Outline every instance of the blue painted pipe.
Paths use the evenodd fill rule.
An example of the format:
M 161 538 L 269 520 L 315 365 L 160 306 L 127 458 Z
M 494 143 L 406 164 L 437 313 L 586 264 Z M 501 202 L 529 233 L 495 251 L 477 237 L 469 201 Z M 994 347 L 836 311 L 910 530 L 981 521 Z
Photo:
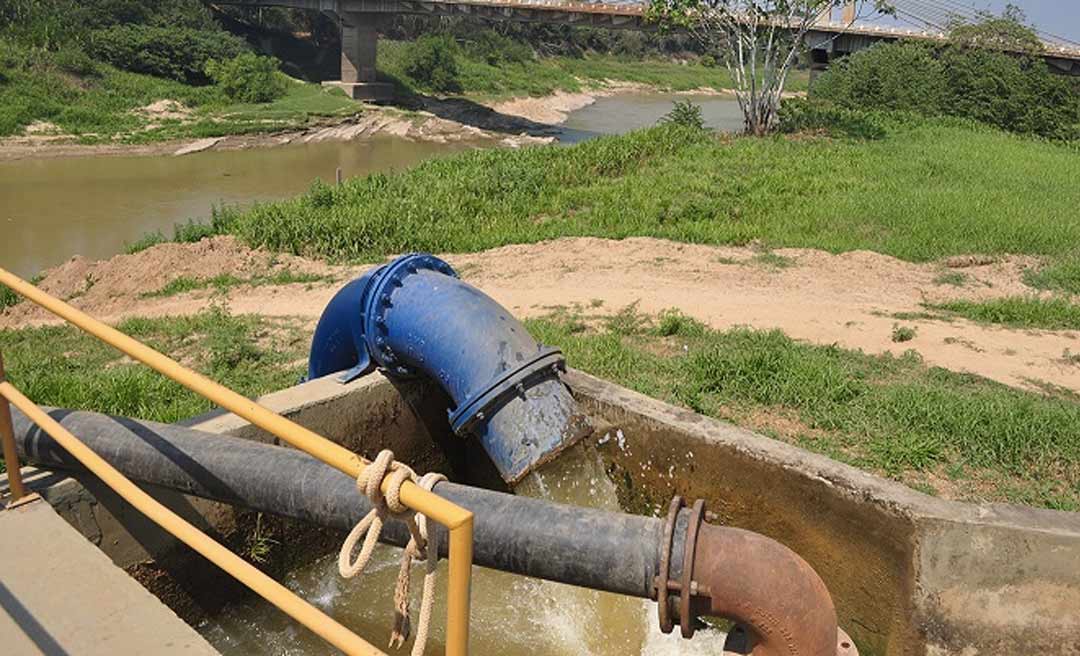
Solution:
M 392 377 L 425 376 L 438 383 L 452 399 L 453 407 L 448 409 L 450 425 L 457 434 L 477 436 L 505 481 L 512 484 L 592 430 L 559 376 L 566 366 L 561 351 L 539 345 L 507 310 L 479 290 L 460 280 L 448 263 L 430 254 L 409 254 L 373 270 L 342 288 L 329 303 L 317 325 L 309 359 L 309 379 L 347 370 L 342 379 L 348 381 L 379 368 Z

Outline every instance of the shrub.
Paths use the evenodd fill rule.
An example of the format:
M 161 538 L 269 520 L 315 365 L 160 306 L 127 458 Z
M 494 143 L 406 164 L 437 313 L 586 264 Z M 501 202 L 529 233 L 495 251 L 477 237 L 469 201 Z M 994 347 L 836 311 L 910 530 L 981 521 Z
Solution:
M 209 60 L 231 60 L 248 49 L 243 40 L 224 32 L 134 24 L 111 26 L 92 33 L 89 43 L 90 54 L 121 69 L 173 79 L 191 84 L 206 84 L 211 80 L 205 71 Z
M 947 112 L 953 115 L 972 119 L 1010 131 L 1068 140 L 1076 137 L 1076 125 L 1080 120 L 1080 97 L 1068 79 L 1054 75 L 1040 58 L 1010 54 L 1005 52 L 949 45 L 941 54 L 947 82 Z
M 21 297 L 8 287 L 0 283 L 0 312 L 5 308 L 16 305 L 22 300 Z
M 469 36 L 465 44 L 465 49 L 471 56 L 484 61 L 490 65 L 497 66 L 509 63 L 514 64 L 524 63 L 533 59 L 533 51 L 528 45 L 500 34 L 487 28 Z
M 437 92 L 452 92 L 460 89 L 459 75 L 457 61 L 457 45 L 450 37 L 439 35 L 422 36 L 415 41 L 406 53 L 403 70 L 418 86 Z
M 947 93 L 944 66 L 935 56 L 933 49 L 926 45 L 914 43 L 886 44 L 882 43 L 839 60 L 813 82 L 812 91 L 814 96 L 846 108 L 911 111 L 926 115 L 934 115 L 942 111 Z
M 688 99 L 675 101 L 671 111 L 661 118 L 661 123 L 668 123 L 684 127 L 700 130 L 704 129 L 705 125 L 702 112 L 702 108 Z
M 85 77 L 98 74 L 98 67 L 95 61 L 84 51 L 80 48 L 69 46 L 51 54 L 51 63 L 61 70 L 78 76 Z
M 954 43 L 941 47 L 902 42 L 889 44 L 882 43 L 841 60 L 817 79 L 811 87 L 812 97 L 849 110 L 878 110 L 912 112 L 925 116 L 944 115 L 973 120 L 1009 131 L 1058 139 L 1073 139 L 1079 137 L 1077 125 L 1080 121 L 1080 95 L 1070 80 L 1054 75 L 1040 58 Z
M 285 94 L 287 82 L 277 69 L 277 61 L 271 57 L 260 56 L 253 53 L 244 53 L 226 61 L 209 60 L 206 65 L 206 72 L 229 98 L 240 102 L 255 103 L 269 102 Z
M 873 140 L 884 138 L 887 134 L 884 120 L 880 115 L 870 112 L 840 107 L 832 103 L 816 100 L 792 98 L 783 101 L 779 115 L 779 131 L 786 133 L 813 132 L 824 132 L 830 135 Z

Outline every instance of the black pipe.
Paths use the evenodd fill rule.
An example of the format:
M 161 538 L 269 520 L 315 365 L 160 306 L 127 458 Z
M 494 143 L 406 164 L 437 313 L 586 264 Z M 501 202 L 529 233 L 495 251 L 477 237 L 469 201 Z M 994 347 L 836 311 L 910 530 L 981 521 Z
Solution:
M 126 476 L 138 482 L 155 485 L 249 509 L 342 530 L 350 530 L 371 507 L 350 477 L 297 450 L 171 425 L 87 412 L 47 409 L 50 415 Z M 639 597 L 649 597 L 659 565 L 665 523 L 659 519 L 569 506 L 446 482 L 436 485 L 434 492 L 474 513 L 474 563 L 483 566 L 518 574 Z M 18 410 L 12 409 L 17 448 L 24 461 L 50 468 L 84 471 L 80 464 Z M 676 529 L 671 575 L 676 578 L 681 572 L 687 521 L 679 521 Z M 382 534 L 382 541 L 398 546 L 406 544 L 409 535 L 404 524 L 389 521 Z M 443 557 L 448 540 L 442 539 Z

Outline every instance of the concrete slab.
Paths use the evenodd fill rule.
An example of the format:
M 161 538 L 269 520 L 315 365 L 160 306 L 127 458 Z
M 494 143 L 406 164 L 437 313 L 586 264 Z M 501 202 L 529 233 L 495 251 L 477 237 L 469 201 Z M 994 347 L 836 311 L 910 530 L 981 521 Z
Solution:
M 112 656 L 122 654 L 141 654 L 197 656 L 217 656 L 217 652 L 195 631 L 121 569 L 62 518 L 46 502 L 38 500 L 0 512 L 0 645 L 5 656 Z

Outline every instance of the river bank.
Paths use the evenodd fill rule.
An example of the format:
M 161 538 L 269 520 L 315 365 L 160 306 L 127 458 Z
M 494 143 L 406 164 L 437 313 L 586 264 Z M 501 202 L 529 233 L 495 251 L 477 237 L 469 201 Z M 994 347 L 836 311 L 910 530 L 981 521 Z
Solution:
M 357 104 L 355 113 L 336 117 L 316 117 L 306 127 L 188 139 L 170 139 L 145 143 L 80 143 L 77 136 L 57 133 L 54 126 L 37 126 L 22 135 L 0 139 L 0 162 L 29 159 L 108 156 L 182 156 L 210 150 L 224 151 L 274 147 L 288 144 L 362 140 L 380 136 L 388 136 L 429 143 L 486 142 L 509 147 L 553 143 L 559 134 L 558 126 L 573 112 L 593 104 L 599 99 L 624 94 L 659 93 L 659 88 L 639 83 L 607 80 L 601 85 L 594 85 L 577 92 L 558 91 L 544 96 L 521 96 L 498 100 L 463 97 L 423 97 L 414 108 Z M 733 97 L 732 90 L 702 87 L 670 93 L 683 96 Z M 155 105 L 175 107 L 174 113 L 183 113 L 184 108 L 174 101 L 158 101 Z

